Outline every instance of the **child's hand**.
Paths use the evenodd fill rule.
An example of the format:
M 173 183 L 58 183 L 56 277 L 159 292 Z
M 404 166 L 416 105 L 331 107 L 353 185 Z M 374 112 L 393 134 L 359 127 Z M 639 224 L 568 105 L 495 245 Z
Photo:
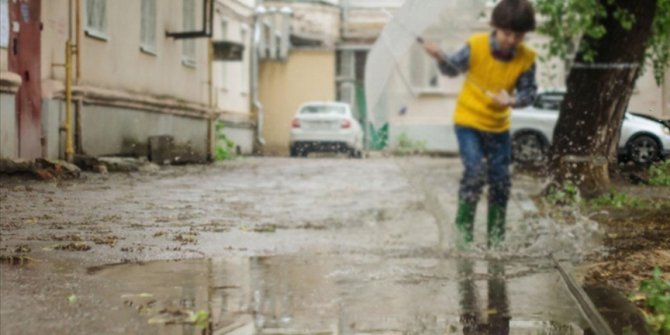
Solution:
M 436 44 L 429 41 L 424 41 L 422 44 L 425 51 L 432 57 L 438 60 L 441 60 L 442 56 L 442 51 L 440 47 Z
M 507 107 L 511 106 L 515 103 L 515 99 L 511 96 L 510 96 L 506 90 L 501 90 L 499 93 L 492 95 L 493 101 L 498 105 L 501 107 Z

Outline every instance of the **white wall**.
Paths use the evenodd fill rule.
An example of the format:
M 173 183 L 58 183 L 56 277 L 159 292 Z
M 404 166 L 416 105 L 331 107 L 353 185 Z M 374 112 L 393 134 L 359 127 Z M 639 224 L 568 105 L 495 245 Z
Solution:
M 207 104 L 207 48 L 206 39 L 196 39 L 196 66 L 185 66 L 182 61 L 182 42 L 165 36 L 165 31 L 182 31 L 182 0 L 157 0 L 156 54 L 150 54 L 140 50 L 141 1 L 135 0 L 107 0 L 107 36 L 105 40 L 83 35 L 81 49 L 81 85 L 159 96 L 167 96 L 186 101 Z M 42 77 L 47 80 L 52 79 L 63 81 L 65 71 L 60 67 L 53 67 L 52 64 L 64 63 L 64 46 L 68 32 L 67 8 L 68 0 L 51 0 L 42 2 L 42 18 L 44 25 L 42 40 Z M 196 1 L 196 30 L 201 28 L 201 11 L 202 1 Z M 85 6 L 82 6 L 82 22 L 85 21 Z
M 237 114 L 250 115 L 250 51 L 253 29 L 252 7 L 243 7 L 231 0 L 222 0 L 218 2 L 214 23 L 214 40 L 226 40 L 243 44 L 245 49 L 242 61 L 218 61 L 213 63 L 214 102 L 218 109 Z M 222 22 L 226 22 L 226 36 L 223 35 Z

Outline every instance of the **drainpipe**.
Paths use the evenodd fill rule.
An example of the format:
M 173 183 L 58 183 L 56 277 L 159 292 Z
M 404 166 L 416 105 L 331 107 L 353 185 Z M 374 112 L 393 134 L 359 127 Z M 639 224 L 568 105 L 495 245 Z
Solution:
M 67 162 L 72 162 L 74 151 L 73 144 L 72 113 L 73 115 L 72 106 L 72 77 L 71 73 L 72 63 L 72 6 L 73 0 L 69 0 L 68 5 L 68 26 L 69 24 L 68 38 L 65 44 L 65 101 L 66 113 L 64 129 L 66 134 L 65 153 L 65 158 Z
M 81 31 L 82 33 L 81 24 L 81 1 L 75 1 L 75 36 L 76 44 L 74 48 L 76 61 L 75 66 L 76 66 L 75 75 L 75 84 L 79 85 L 81 77 Z M 75 112 L 76 124 L 74 135 L 76 139 L 75 146 L 75 151 L 78 153 L 83 153 L 83 144 L 82 133 L 81 116 L 83 108 L 83 98 L 80 94 L 77 99 Z
M 251 77 L 252 85 L 251 89 L 252 93 L 252 102 L 256 111 L 257 133 L 257 141 L 262 147 L 266 143 L 263 136 L 264 106 L 260 100 L 259 93 L 259 69 L 260 63 L 259 58 L 259 54 L 262 50 L 258 49 L 261 42 L 261 35 L 263 32 L 263 24 L 262 19 L 266 11 L 262 4 L 255 9 L 255 17 L 253 38 L 251 52 L 251 62 L 252 72 Z
M 81 1 L 75 1 L 75 30 L 76 36 L 75 34 L 76 42 L 75 50 L 76 60 L 76 70 L 75 83 L 78 84 L 81 78 L 81 30 L 82 32 L 81 25 Z
M 208 104 L 210 111 L 214 111 L 214 100 L 213 77 L 212 73 L 213 69 L 213 51 L 212 40 L 208 38 L 207 42 L 208 50 L 208 92 Z M 207 119 L 207 154 L 208 160 L 213 161 L 214 159 L 213 145 L 215 142 L 214 138 L 215 132 L 213 131 L 214 117 L 213 115 L 209 115 Z

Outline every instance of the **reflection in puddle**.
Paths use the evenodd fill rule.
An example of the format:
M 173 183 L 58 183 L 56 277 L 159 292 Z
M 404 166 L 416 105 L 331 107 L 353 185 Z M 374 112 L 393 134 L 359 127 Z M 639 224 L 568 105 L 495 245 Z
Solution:
M 128 264 L 91 269 L 92 274 L 122 283 L 126 286 L 127 292 L 100 292 L 106 298 L 118 300 L 146 315 L 148 322 L 156 323 L 160 334 L 200 334 L 203 330 L 198 328 L 194 320 L 198 311 L 209 313 L 210 326 L 203 333 L 243 335 L 248 334 L 582 334 L 583 322 L 575 305 L 555 272 L 529 262 L 506 263 L 501 261 L 427 258 L 388 259 L 380 257 L 279 256 L 157 262 L 142 264 Z

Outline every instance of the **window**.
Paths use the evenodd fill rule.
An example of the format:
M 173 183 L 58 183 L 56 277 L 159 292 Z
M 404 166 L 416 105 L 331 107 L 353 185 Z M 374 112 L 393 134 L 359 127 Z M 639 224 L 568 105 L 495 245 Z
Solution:
M 436 62 L 431 59 L 423 50 L 420 46 L 414 46 L 410 55 L 410 66 L 409 71 L 410 77 L 409 79 L 412 86 L 420 90 L 433 91 L 437 90 L 439 87 L 439 71 Z
M 106 34 L 106 0 L 86 0 L 86 10 L 85 31 L 88 36 L 90 36 L 106 40 L 108 38 Z
M 156 53 L 156 0 L 142 0 L 141 5 L 141 36 L 140 47 L 142 51 L 154 54 Z
M 194 0 L 183 0 L 182 19 L 182 25 L 184 31 L 193 31 L 195 28 L 195 4 Z M 195 67 L 196 63 L 195 59 L 196 49 L 195 39 L 184 39 L 182 43 L 182 54 L 183 58 L 182 63 L 188 66 Z

